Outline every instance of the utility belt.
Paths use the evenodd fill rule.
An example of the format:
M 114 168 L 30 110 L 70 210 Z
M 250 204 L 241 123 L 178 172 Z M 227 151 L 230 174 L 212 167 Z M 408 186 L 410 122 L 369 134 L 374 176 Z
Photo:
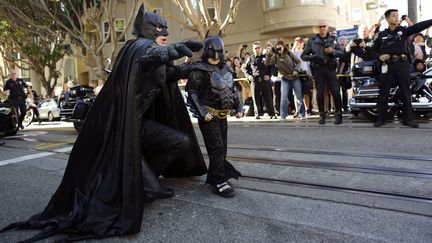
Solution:
M 10 100 L 15 101 L 20 101 L 26 98 L 22 96 L 13 96 L 15 97 L 10 97 Z
M 401 61 L 408 61 L 408 56 L 404 54 L 399 54 L 401 55 L 391 55 L 390 59 L 387 61 L 391 63 Z
M 215 117 L 219 119 L 226 119 L 230 111 L 229 109 L 221 110 L 215 109 L 208 106 L 205 106 L 205 110 L 214 117 Z
M 325 60 L 318 62 L 314 62 L 310 64 L 312 69 L 319 69 L 323 67 L 326 68 L 331 69 L 335 69 L 337 67 L 337 63 L 336 60 Z
M 255 83 L 256 82 L 260 82 L 265 81 L 263 77 L 259 76 L 255 76 L 253 78 Z

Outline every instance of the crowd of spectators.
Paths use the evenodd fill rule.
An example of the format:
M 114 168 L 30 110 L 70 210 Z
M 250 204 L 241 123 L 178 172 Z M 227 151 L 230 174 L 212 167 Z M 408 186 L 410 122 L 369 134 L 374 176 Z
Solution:
M 316 78 L 313 78 L 309 61 L 305 61 L 301 58 L 307 38 L 302 35 L 294 39 L 293 43 L 286 43 L 282 40 L 271 39 L 266 43 L 254 42 L 250 51 L 247 44 L 240 45 L 237 56 L 227 58 L 227 62 L 232 66 L 235 71 L 236 86 L 240 93 L 241 99 L 249 108 L 247 115 L 253 115 L 257 119 L 267 113 L 271 119 L 278 118 L 284 120 L 289 117 L 296 119 L 304 119 L 318 112 L 317 91 L 317 85 Z M 363 55 L 355 55 L 359 52 L 366 52 L 380 28 L 380 24 L 375 24 L 370 27 L 360 25 L 356 39 L 349 40 L 344 36 L 336 36 L 336 32 L 329 33 L 336 37 L 337 43 L 344 55 L 337 55 L 337 63 L 335 67 L 340 94 L 343 113 L 350 113 L 349 102 L 352 85 L 350 74 L 352 65 L 368 58 Z M 412 72 L 424 72 L 430 62 L 430 56 L 427 52 L 426 46 L 432 47 L 432 39 L 426 34 L 418 33 L 410 37 L 411 38 L 409 49 L 412 56 Z M 326 114 L 335 112 L 335 101 L 327 86 L 324 97 L 324 110 Z M 409 26 L 413 24 L 406 16 L 406 21 Z

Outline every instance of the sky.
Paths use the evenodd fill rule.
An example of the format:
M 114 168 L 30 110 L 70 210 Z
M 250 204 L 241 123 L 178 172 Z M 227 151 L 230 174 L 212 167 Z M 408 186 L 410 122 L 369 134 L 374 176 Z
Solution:
M 399 14 L 400 16 L 408 13 L 407 6 L 407 0 L 384 0 L 384 2 L 386 2 L 388 6 L 388 8 L 394 8 L 399 10 Z M 432 10 L 431 12 L 432 6 L 432 1 L 430 0 L 419 0 L 418 7 L 421 3 L 422 11 L 423 9 L 422 14 L 419 19 L 419 21 L 423 20 L 432 19 Z

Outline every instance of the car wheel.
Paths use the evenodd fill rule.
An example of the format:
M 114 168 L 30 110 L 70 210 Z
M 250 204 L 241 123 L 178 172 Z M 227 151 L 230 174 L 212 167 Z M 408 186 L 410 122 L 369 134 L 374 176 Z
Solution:
M 377 121 L 378 117 L 378 110 L 375 106 L 374 108 L 362 108 L 360 111 L 364 116 L 370 120 L 375 121 Z M 389 107 L 387 113 L 387 120 L 393 120 L 394 116 L 397 111 L 397 108 L 391 107 Z
M 28 109 L 26 112 L 25 116 L 22 122 L 23 126 L 27 127 L 28 126 L 31 124 L 34 118 L 34 114 L 33 109 Z
M 11 125 L 12 129 L 9 130 L 4 133 L 5 136 L 12 136 L 16 135 L 19 129 L 18 122 L 18 115 L 15 109 L 16 108 L 12 108 L 12 113 L 10 117 Z
M 51 111 L 50 113 L 49 111 L 48 116 L 48 121 L 51 122 L 54 120 L 54 117 Z

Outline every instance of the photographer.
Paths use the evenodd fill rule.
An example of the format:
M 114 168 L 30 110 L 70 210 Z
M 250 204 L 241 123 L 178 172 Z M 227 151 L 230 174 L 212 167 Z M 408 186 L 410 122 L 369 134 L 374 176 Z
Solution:
M 322 22 L 319 26 L 319 33 L 310 38 L 301 56 L 302 60 L 306 61 L 310 61 L 311 65 L 310 64 L 313 76 L 316 82 L 318 107 L 319 108 L 320 116 L 319 124 L 325 124 L 326 116 L 324 109 L 324 96 L 327 94 L 326 87 L 329 89 L 333 97 L 335 105 L 335 124 L 342 124 L 341 97 L 339 90 L 339 84 L 336 77 L 337 57 L 341 57 L 343 53 L 336 40 L 336 37 L 328 33 L 328 26 Z
M 373 42 L 372 40 L 369 36 L 371 31 L 379 31 L 379 24 L 375 24 L 370 28 L 372 29 L 369 29 L 364 25 L 359 28 L 358 33 L 358 37 L 352 40 L 345 48 L 346 52 L 352 52 L 351 64 L 354 65 L 352 64 L 358 63 L 362 61 L 368 61 L 376 59 L 374 57 L 370 55 L 370 51 L 368 51 L 372 48 Z
M 339 38 L 339 44 L 340 46 L 343 50 L 343 56 L 339 58 L 337 70 L 337 74 L 341 74 L 338 78 L 339 84 L 341 89 L 342 97 L 342 107 L 344 111 L 344 112 L 348 112 L 348 90 L 352 87 L 352 83 L 351 79 L 348 75 L 350 72 L 350 62 L 351 54 L 350 52 L 345 50 L 346 45 L 347 43 L 347 39 L 344 35 Z
M 297 109 L 299 110 L 299 117 L 304 120 L 305 116 L 305 108 L 303 100 L 303 95 L 302 88 L 300 80 L 297 75 L 300 68 L 301 61 L 290 51 L 286 47 L 285 43 L 282 41 L 278 41 L 275 49 L 270 46 L 267 47 L 267 57 L 265 60 L 265 64 L 269 66 L 274 65 L 279 69 L 280 74 L 282 74 L 281 89 L 281 93 L 280 110 L 281 120 L 285 120 L 288 115 L 288 92 L 290 88 L 293 88 L 295 93 L 297 105 Z

